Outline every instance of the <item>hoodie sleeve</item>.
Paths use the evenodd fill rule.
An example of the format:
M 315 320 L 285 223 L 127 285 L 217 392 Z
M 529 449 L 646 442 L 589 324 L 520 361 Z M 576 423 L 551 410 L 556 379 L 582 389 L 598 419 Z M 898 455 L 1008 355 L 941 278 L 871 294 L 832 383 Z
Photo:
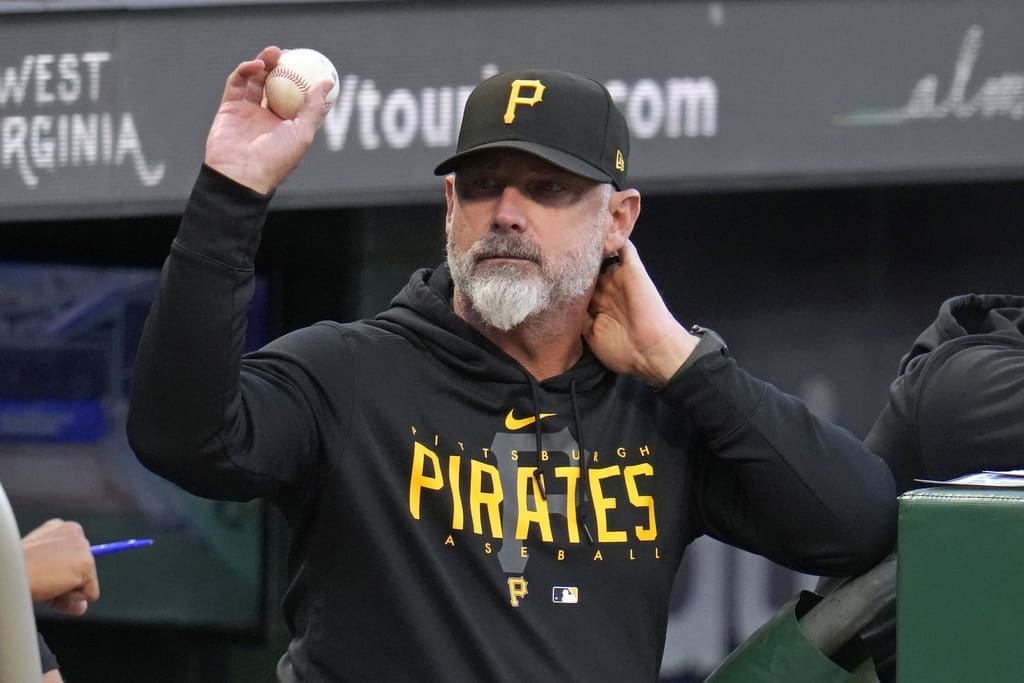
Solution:
M 896 494 L 889 467 L 850 432 L 813 415 L 803 402 L 748 374 L 726 355 L 710 354 L 676 375 L 661 392 L 665 401 L 686 414 L 706 445 L 706 452 L 693 455 L 696 474 L 696 510 L 708 534 L 801 572 L 829 575 L 860 573 L 890 553 L 896 538 Z
M 270 197 L 257 194 L 204 167 L 198 177 L 162 273 L 160 285 L 142 333 L 137 355 L 127 427 L 129 442 L 137 457 L 148 468 L 200 496 L 234 499 L 276 496 L 281 485 L 296 481 L 316 438 L 301 396 L 285 373 L 273 368 L 241 374 L 248 310 L 254 291 L 254 261 Z

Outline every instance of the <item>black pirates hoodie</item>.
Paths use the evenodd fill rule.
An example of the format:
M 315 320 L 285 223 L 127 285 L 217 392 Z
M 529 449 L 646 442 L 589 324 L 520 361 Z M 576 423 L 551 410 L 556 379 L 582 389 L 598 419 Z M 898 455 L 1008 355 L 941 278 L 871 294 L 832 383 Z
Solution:
M 808 573 L 837 574 L 866 570 L 892 548 L 895 529 L 895 495 L 889 468 L 847 431 L 814 417 L 800 401 L 751 376 L 725 354 L 704 355 L 657 392 L 638 378 L 611 373 L 589 351 L 564 374 L 541 382 L 453 313 L 448 268 L 418 270 L 386 311 L 373 319 L 346 323 L 326 321 L 284 335 L 254 353 L 242 355 L 255 256 L 268 200 L 204 168 L 183 216 L 138 351 L 128 429 L 131 445 L 145 466 L 200 496 L 233 499 L 266 498 L 282 510 L 293 530 L 283 611 L 294 638 L 277 668 L 280 681 L 655 681 L 663 654 L 670 590 L 686 545 L 704 533 Z

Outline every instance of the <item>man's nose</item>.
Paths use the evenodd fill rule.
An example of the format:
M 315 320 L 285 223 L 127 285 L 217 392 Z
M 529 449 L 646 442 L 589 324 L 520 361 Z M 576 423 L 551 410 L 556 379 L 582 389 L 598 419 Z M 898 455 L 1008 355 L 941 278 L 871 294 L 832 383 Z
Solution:
M 526 210 L 528 199 L 515 185 L 507 185 L 497 199 L 494 209 L 492 224 L 495 229 L 521 231 L 526 229 L 527 214 Z

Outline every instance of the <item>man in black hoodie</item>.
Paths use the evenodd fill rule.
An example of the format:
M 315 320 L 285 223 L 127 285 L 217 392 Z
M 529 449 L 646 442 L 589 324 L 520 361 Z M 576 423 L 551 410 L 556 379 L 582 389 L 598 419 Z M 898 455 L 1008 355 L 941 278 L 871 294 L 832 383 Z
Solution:
M 671 316 L 629 240 L 640 209 L 640 194 L 626 184 L 630 139 L 625 119 L 602 84 L 555 69 L 502 73 L 479 84 L 466 103 L 457 151 L 437 167 L 446 193 L 448 263 L 416 272 L 388 309 L 370 321 L 320 323 L 296 330 L 243 357 L 246 316 L 260 231 L 273 191 L 301 161 L 325 115 L 326 82 L 312 89 L 296 119 L 283 121 L 261 106 L 263 83 L 282 52 L 271 46 L 230 74 L 207 141 L 204 163 L 165 265 L 163 279 L 140 342 L 128 428 L 131 445 L 144 465 L 202 496 L 238 499 L 264 497 L 281 509 L 293 528 L 289 588 L 283 607 L 294 639 L 277 667 L 280 681 L 654 681 L 662 659 L 670 590 L 686 545 L 705 533 L 801 571 L 825 574 L 860 572 L 880 560 L 895 540 L 895 494 L 889 469 L 852 434 L 815 416 L 799 401 L 741 370 L 715 333 L 682 325 Z

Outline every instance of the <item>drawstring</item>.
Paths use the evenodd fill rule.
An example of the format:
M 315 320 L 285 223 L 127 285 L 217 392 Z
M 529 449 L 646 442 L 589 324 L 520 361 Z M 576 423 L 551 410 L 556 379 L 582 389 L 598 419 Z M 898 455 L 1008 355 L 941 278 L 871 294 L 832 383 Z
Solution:
M 576 393 L 576 379 L 570 381 L 570 395 L 580 454 L 580 482 L 578 488 L 577 518 L 587 540 L 590 545 L 595 544 L 587 523 L 587 513 L 589 505 L 588 460 L 584 446 L 584 439 Z
M 535 465 L 534 474 L 542 500 L 547 500 L 543 474 L 541 468 L 541 453 L 543 446 L 542 440 L 541 419 L 539 413 L 539 402 L 536 383 L 530 378 L 530 384 L 532 393 L 535 421 L 534 419 L 536 444 L 535 451 Z
M 588 483 L 588 461 L 584 445 L 584 439 L 576 392 L 576 379 L 570 381 L 570 396 L 578 443 L 580 459 L 580 482 L 577 488 L 577 500 L 572 503 L 576 505 L 578 522 L 589 545 L 594 545 L 594 539 L 587 523 L 587 515 L 590 501 Z M 543 444 L 539 403 L 538 388 L 532 377 L 528 377 L 533 399 L 535 421 L 535 464 L 534 475 L 541 498 L 547 500 L 546 492 L 541 464 L 541 456 Z

